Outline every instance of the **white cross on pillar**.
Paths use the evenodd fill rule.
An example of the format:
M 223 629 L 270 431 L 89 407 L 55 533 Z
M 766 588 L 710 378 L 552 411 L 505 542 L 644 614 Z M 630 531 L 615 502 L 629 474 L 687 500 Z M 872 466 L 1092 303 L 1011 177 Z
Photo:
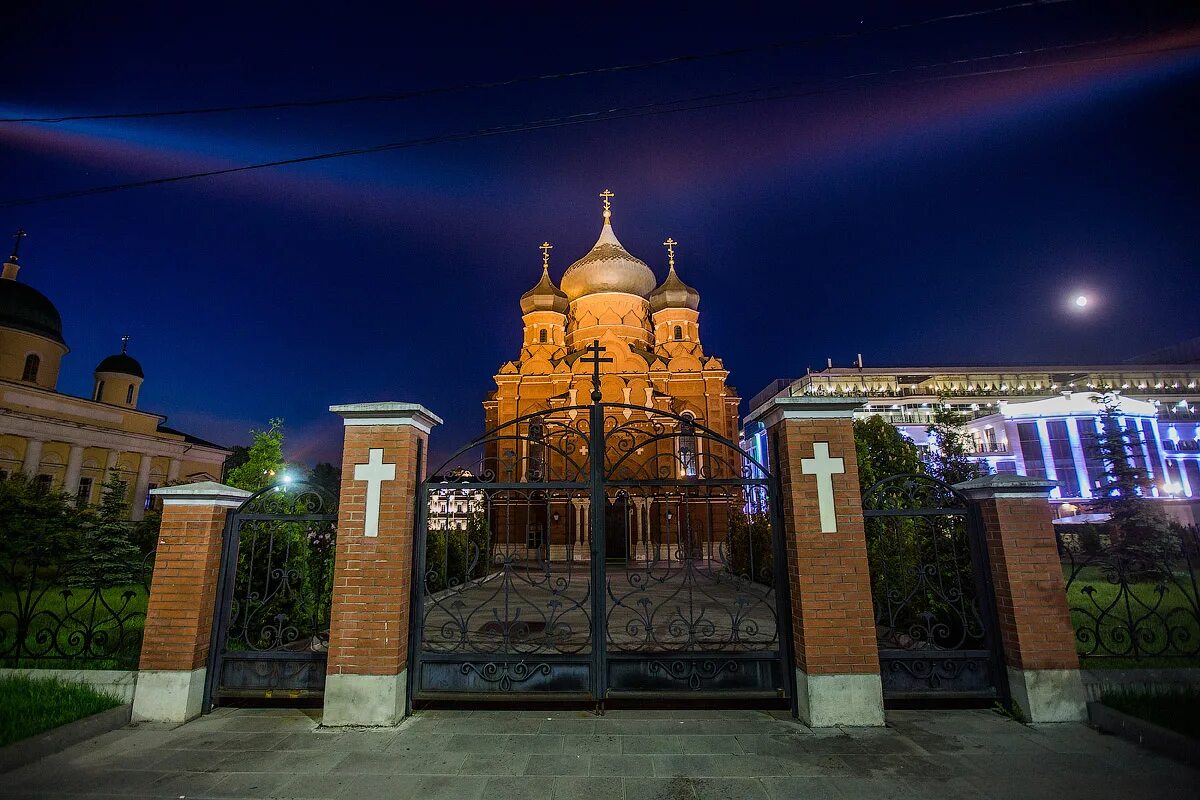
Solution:
M 831 458 L 829 454 L 829 446 L 827 442 L 813 442 L 814 457 L 801 459 L 802 474 L 815 475 L 817 482 L 817 494 L 822 533 L 837 532 L 834 501 L 832 475 L 845 473 L 844 459 L 839 457 Z
M 396 464 L 383 464 L 383 448 L 371 448 L 369 452 L 368 464 L 355 464 L 354 477 L 355 481 L 365 481 L 367 485 L 365 503 L 364 536 L 377 538 L 380 500 L 381 482 L 395 480 Z

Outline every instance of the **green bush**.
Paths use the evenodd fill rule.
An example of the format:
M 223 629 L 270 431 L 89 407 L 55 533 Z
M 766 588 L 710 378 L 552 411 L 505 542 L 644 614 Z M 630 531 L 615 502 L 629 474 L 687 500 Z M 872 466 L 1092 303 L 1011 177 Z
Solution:
M 426 590 L 432 592 L 460 586 L 466 582 L 484 577 L 491 572 L 491 533 L 482 514 L 476 514 L 469 519 L 466 530 L 428 530 L 426 536 L 425 576 Z
M 766 586 L 774 586 L 774 557 L 770 516 L 764 513 L 749 514 L 739 511 L 731 514 L 730 523 L 728 569 L 738 576 Z

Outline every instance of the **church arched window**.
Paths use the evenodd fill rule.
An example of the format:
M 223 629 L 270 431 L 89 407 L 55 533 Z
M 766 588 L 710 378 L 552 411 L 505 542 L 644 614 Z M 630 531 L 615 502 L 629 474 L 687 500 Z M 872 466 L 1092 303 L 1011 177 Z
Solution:
M 26 356 L 22 377 L 23 381 L 36 382 L 40 366 L 40 357 L 36 354 L 32 353 Z
M 546 343 L 548 340 L 548 333 L 546 329 L 539 330 L 539 343 Z
M 127 389 L 127 395 L 125 403 L 130 406 L 133 402 L 134 390 L 134 386 L 131 384 Z
M 105 384 L 106 383 L 102 380 L 97 383 L 96 388 L 94 400 L 98 402 L 103 401 L 103 395 Z
M 676 341 L 679 341 L 683 339 L 683 334 L 682 327 L 678 325 L 674 326 L 674 330 L 673 334 Z

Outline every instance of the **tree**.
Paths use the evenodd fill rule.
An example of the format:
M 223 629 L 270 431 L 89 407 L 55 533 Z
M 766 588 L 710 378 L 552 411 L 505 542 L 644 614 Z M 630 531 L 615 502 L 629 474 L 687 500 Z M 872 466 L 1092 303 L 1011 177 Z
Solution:
M 946 403 L 939 401 L 933 415 L 933 422 L 926 428 L 930 441 L 930 446 L 925 458 L 927 471 L 934 477 L 950 485 L 988 475 L 990 471 L 985 461 L 969 458 L 974 449 L 973 440 L 966 431 L 966 424 L 970 421 L 968 415 L 955 411 Z
M 1099 489 L 1095 507 L 1110 515 L 1112 525 L 1120 531 L 1120 539 L 1125 546 L 1155 547 L 1172 529 L 1171 522 L 1161 507 L 1149 500 L 1151 483 L 1144 467 L 1144 458 L 1134 457 L 1142 452 L 1142 439 L 1135 428 L 1122 426 L 1119 394 L 1106 390 L 1095 399 L 1099 406 L 1099 427 L 1096 437 L 1095 450 L 1105 467 L 1105 479 Z
M 78 546 L 71 559 L 71 582 L 76 585 L 96 586 L 101 585 L 110 586 L 137 582 L 141 577 L 143 557 L 138 547 L 131 541 L 127 491 L 128 485 L 115 471 L 102 487 L 102 498 L 99 507 L 82 511 L 83 524 Z
M 853 421 L 856 452 L 859 471 L 860 486 L 863 493 L 880 480 L 898 474 L 923 472 L 923 467 L 919 449 L 893 426 L 878 414 L 863 420 Z
M 231 453 L 226 459 L 223 465 L 222 482 L 228 483 L 230 474 L 237 468 L 243 465 L 248 461 L 249 455 L 249 448 L 241 445 L 236 445 L 231 448 Z
M 309 471 L 308 480 L 315 485 L 327 491 L 335 501 L 339 498 L 341 481 L 341 470 L 326 461 L 317 464 Z
M 81 519 L 73 499 L 61 493 L 50 491 L 29 480 L 22 474 L 15 474 L 0 482 L 0 560 L 6 569 L 14 569 L 19 565 L 29 568 L 59 563 L 73 551 L 80 535 Z
M 283 454 L 284 431 L 282 419 L 274 418 L 269 421 L 269 428 L 264 431 L 252 430 L 253 442 L 246 452 L 245 462 L 227 471 L 226 481 L 229 485 L 249 491 L 257 491 L 275 483 L 276 475 L 282 472 L 286 464 Z

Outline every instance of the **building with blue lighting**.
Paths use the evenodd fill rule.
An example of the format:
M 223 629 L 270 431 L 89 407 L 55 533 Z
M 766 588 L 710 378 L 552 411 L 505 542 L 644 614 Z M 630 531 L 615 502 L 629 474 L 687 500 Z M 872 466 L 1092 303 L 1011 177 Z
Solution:
M 920 448 L 937 448 L 927 431 L 937 406 L 945 404 L 969 417 L 967 430 L 974 443 L 974 457 L 986 462 L 992 472 L 1044 477 L 1059 482 L 1051 497 L 1062 517 L 1084 511 L 1103 485 L 1105 470 L 1096 450 L 1100 391 L 1110 389 L 1119 393 L 1120 422 L 1138 444 L 1132 458 L 1150 480 L 1152 496 L 1170 502 L 1183 522 L 1194 522 L 1200 491 L 1200 360 L 1177 348 L 1172 351 L 1182 363 L 1047 367 L 828 367 L 794 380 L 775 381 L 750 401 L 751 414 L 777 396 L 858 397 L 864 402 L 859 417 L 881 415 Z M 742 430 L 742 445 L 762 463 L 769 463 L 764 430 L 752 422 Z

